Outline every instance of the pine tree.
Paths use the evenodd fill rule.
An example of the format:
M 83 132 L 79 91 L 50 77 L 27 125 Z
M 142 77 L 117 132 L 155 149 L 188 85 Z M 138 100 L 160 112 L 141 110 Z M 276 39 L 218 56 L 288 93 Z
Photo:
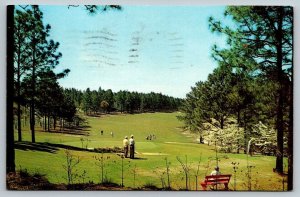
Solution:
M 46 39 L 49 37 L 50 29 L 51 29 L 50 25 L 44 25 L 42 20 L 43 18 L 43 13 L 40 11 L 38 6 L 33 6 L 25 10 L 29 16 L 27 21 L 29 31 L 27 31 L 28 48 L 27 48 L 29 56 L 28 57 L 28 70 L 24 79 L 28 84 L 27 93 L 30 99 L 30 128 L 32 136 L 32 142 L 35 142 L 35 119 L 36 113 L 37 91 L 36 87 L 39 77 L 39 73 L 43 73 L 43 71 L 49 69 L 53 69 L 59 63 L 58 60 L 63 54 L 56 52 L 58 48 L 59 43 Z
M 291 83 L 292 78 L 290 77 L 292 69 L 293 25 L 293 7 L 284 6 L 263 6 L 259 7 L 251 6 L 243 6 L 237 7 L 231 6 L 226 9 L 225 15 L 230 17 L 236 25 L 235 28 L 224 26 L 219 22 L 210 17 L 210 24 L 211 30 L 219 32 L 228 36 L 228 43 L 235 52 L 235 54 L 238 58 L 242 54 L 250 59 L 254 59 L 258 66 L 254 68 L 257 74 L 263 75 L 270 80 L 276 83 L 277 88 L 274 90 L 276 94 L 276 121 L 275 125 L 277 132 L 277 146 L 278 152 L 276 160 L 276 172 L 283 173 L 283 140 L 285 129 L 285 123 L 289 124 L 289 122 L 285 121 L 286 101 L 285 91 L 287 84 Z M 291 115 L 288 119 L 292 118 Z

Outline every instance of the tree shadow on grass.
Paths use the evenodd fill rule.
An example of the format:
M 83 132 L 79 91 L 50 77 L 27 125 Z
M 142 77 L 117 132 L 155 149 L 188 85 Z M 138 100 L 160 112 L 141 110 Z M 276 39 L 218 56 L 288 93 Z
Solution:
M 15 142 L 15 149 L 17 149 L 27 151 L 39 151 L 51 153 L 55 153 L 60 149 L 66 149 L 76 151 L 81 151 L 99 153 L 119 153 L 121 149 L 122 148 L 109 148 L 91 149 L 81 148 L 79 147 L 61 144 L 50 143 L 46 142 L 38 142 L 34 143 L 30 142 Z
M 15 149 L 17 149 L 27 151 L 38 151 L 51 153 L 55 153 L 58 149 L 58 148 L 51 146 L 48 145 L 44 143 L 39 143 L 23 142 L 15 142 Z
M 27 151 L 38 151 L 51 153 L 55 153 L 60 149 L 65 149 L 78 151 L 82 151 L 93 152 L 93 151 L 86 149 L 81 148 L 67 145 L 60 144 L 56 144 L 45 142 L 39 142 L 35 143 L 29 142 L 15 142 L 15 149 L 17 149 Z
M 40 132 L 56 133 L 67 134 L 72 135 L 76 135 L 89 136 L 89 132 L 87 131 L 90 131 L 90 126 L 80 126 L 82 127 L 70 128 L 72 127 L 68 128 L 67 126 L 64 130 L 54 130 L 46 131 L 42 131 Z

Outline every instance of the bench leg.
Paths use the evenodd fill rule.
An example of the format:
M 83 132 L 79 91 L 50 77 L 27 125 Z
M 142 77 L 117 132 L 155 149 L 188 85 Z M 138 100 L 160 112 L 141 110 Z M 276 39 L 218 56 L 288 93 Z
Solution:
M 228 187 L 228 183 L 224 183 L 225 189 L 227 192 L 229 188 Z
M 207 189 L 207 188 L 206 184 L 201 184 L 202 188 L 202 190 L 206 191 Z

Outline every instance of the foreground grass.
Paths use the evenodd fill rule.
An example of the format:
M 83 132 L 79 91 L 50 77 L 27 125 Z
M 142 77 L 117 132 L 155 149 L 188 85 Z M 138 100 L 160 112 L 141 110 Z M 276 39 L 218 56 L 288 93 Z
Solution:
M 72 135 L 67 133 L 45 132 L 37 132 L 36 135 L 37 142 L 45 142 L 53 144 L 62 144 L 66 146 L 84 148 L 81 150 L 72 150 L 72 156 L 80 158 L 80 162 L 76 167 L 76 172 L 79 176 L 75 179 L 78 183 L 91 181 L 99 184 L 101 178 L 100 167 L 96 165 L 96 161 L 93 157 L 100 157 L 102 153 L 97 153 L 84 150 L 86 148 L 90 149 L 108 147 L 121 147 L 124 136 L 134 134 L 136 142 L 137 159 L 132 160 L 124 159 L 124 185 L 128 187 L 141 187 L 146 184 L 161 187 L 163 183 L 167 183 L 166 166 L 166 157 L 170 165 L 170 179 L 171 187 L 177 189 L 185 189 L 185 183 L 184 174 L 181 166 L 177 159 L 177 156 L 189 166 L 189 189 L 196 190 L 196 175 L 198 167 L 198 163 L 201 157 L 199 169 L 197 190 L 200 190 L 199 183 L 204 179 L 205 175 L 209 174 L 216 164 L 214 147 L 196 143 L 195 136 L 191 135 L 184 135 L 180 128 L 182 125 L 176 118 L 177 113 L 144 113 L 146 114 L 122 115 L 109 115 L 101 117 L 87 117 L 89 127 L 87 131 L 88 136 L 78 135 Z M 283 187 L 283 178 L 272 171 L 275 164 L 275 157 L 256 155 L 258 156 L 248 157 L 244 154 L 219 154 L 220 160 L 219 165 L 223 174 L 233 174 L 232 162 L 239 163 L 238 169 L 236 173 L 236 184 L 237 190 L 248 190 L 247 165 L 256 166 L 251 169 L 251 190 L 263 190 L 282 191 Z M 46 149 L 18 148 L 16 151 L 16 160 L 17 168 L 26 169 L 32 173 L 37 173 L 45 174 L 46 178 L 52 183 L 66 183 L 66 172 L 63 167 L 66 162 L 65 148 L 55 147 L 51 147 Z M 106 178 L 115 183 L 121 184 L 121 163 L 122 159 L 115 153 L 104 153 L 105 163 L 104 169 Z M 23 135 L 25 140 L 30 141 L 30 134 L 28 129 L 24 129 Z M 150 134 L 156 134 L 156 139 L 151 141 L 144 139 Z M 229 187 L 233 190 L 234 179 L 232 178 Z M 104 135 L 100 135 L 100 130 L 104 130 Z M 135 176 L 135 181 L 133 170 L 136 165 Z M 114 132 L 113 138 L 109 133 Z

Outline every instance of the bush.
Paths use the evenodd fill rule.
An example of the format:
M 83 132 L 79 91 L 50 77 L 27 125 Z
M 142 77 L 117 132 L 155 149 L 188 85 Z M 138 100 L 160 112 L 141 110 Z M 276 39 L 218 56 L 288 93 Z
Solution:
M 156 186 L 155 186 L 153 182 L 149 181 L 147 181 L 143 186 L 142 188 L 145 189 L 156 190 L 160 190 L 160 188 L 159 188 Z

